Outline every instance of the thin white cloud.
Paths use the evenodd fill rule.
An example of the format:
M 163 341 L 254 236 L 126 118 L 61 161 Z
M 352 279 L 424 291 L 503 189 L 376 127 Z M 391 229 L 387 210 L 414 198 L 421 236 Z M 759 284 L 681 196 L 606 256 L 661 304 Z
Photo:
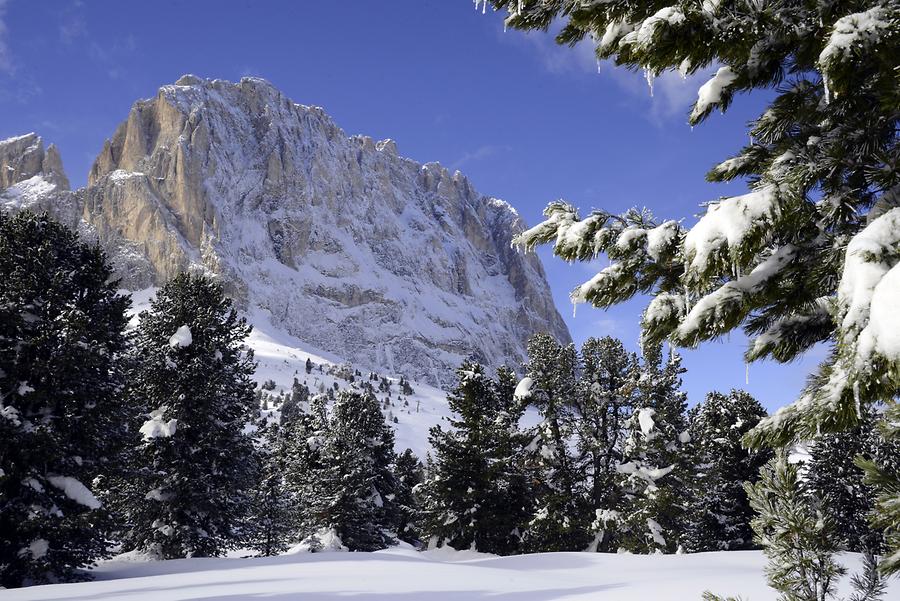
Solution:
M 8 30 L 5 19 L 8 0 L 0 0 L 0 72 L 8 74 L 12 73 L 14 69 L 12 58 L 8 43 Z
M 504 145 L 484 145 L 474 150 L 465 153 L 458 159 L 451 164 L 451 169 L 455 170 L 460 169 L 466 164 L 471 162 L 485 159 L 510 150 L 512 149 L 508 146 Z
M 644 74 L 616 66 L 610 61 L 598 62 L 591 40 L 584 39 L 573 47 L 561 46 L 555 42 L 551 27 L 551 33 L 539 32 L 509 32 L 504 35 L 504 39 L 512 39 L 515 43 L 524 44 L 535 52 L 540 63 L 549 72 L 559 74 L 598 75 L 613 82 L 632 97 L 646 103 L 648 107 L 647 117 L 656 124 L 675 118 L 686 121 L 688 110 L 696 98 L 696 91 L 705 79 L 706 74 L 697 74 L 684 78 L 675 71 L 666 72 L 653 80 L 652 91 Z

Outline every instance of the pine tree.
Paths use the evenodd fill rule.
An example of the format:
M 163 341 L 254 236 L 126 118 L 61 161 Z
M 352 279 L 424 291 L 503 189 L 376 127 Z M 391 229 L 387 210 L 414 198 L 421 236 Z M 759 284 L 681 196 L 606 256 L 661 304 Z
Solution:
M 834 346 L 796 402 L 761 422 L 746 438 L 754 446 L 778 446 L 855 426 L 868 405 L 894 404 L 900 390 L 900 347 L 893 336 L 900 264 L 900 183 L 898 126 L 900 99 L 895 62 L 900 50 L 900 8 L 894 0 L 868 2 L 684 3 L 668 6 L 651 3 L 514 0 L 490 0 L 494 8 L 507 10 L 506 25 L 521 30 L 546 29 L 558 19 L 565 20 L 556 41 L 570 45 L 591 37 L 598 59 L 613 59 L 617 64 L 645 71 L 649 79 L 671 69 L 686 75 L 717 70 L 701 88 L 688 120 L 692 125 L 704 121 L 716 107 L 726 111 L 736 94 L 775 87 L 775 98 L 750 127 L 750 142 L 733 157 L 712 168 L 706 178 L 717 183 L 745 177 L 751 185 L 748 193 L 711 202 L 699 222 L 688 231 L 675 221 L 657 221 L 648 212 L 632 210 L 620 216 L 598 210 L 582 220 L 573 206 L 559 200 L 545 209 L 546 220 L 515 239 L 527 249 L 554 240 L 554 253 L 569 261 L 587 261 L 605 253 L 612 263 L 572 293 L 572 300 L 606 308 L 647 292 L 653 297 L 641 320 L 646 343 L 668 339 L 674 344 L 692 347 L 741 327 L 753 338 L 745 358 L 791 361 L 821 341 Z M 886 505 L 877 505 L 882 520 L 893 514 Z
M 529 360 L 526 366 L 526 376 L 530 384 L 527 401 L 538 409 L 543 420 L 531 433 L 531 441 L 527 448 L 532 476 L 535 485 L 536 511 L 525 532 L 526 549 L 530 552 L 584 550 L 591 542 L 589 531 L 591 509 L 584 477 L 578 473 L 576 458 L 572 456 L 569 445 L 575 429 L 575 402 L 577 391 L 578 358 L 573 345 L 562 346 L 547 334 L 539 334 L 530 338 L 528 346 Z
M 839 546 L 834 535 L 834 524 L 814 498 L 804 495 L 799 480 L 797 465 L 789 464 L 784 453 L 780 453 L 761 470 L 759 482 L 745 486 L 752 506 L 757 513 L 752 522 L 754 532 L 769 561 L 766 570 L 769 585 L 780 593 L 783 601 L 825 601 L 833 595 L 837 580 L 847 571 L 832 558 Z
M 508 9 L 507 25 L 522 29 L 545 29 L 558 16 L 568 20 L 556 40 L 571 44 L 591 35 L 598 57 L 657 75 L 669 69 L 692 75 L 722 64 L 701 90 L 689 120 L 694 125 L 706 119 L 714 108 L 727 109 L 735 94 L 780 85 L 771 106 L 751 125 L 751 142 L 734 157 L 713 168 L 707 177 L 714 182 L 746 176 L 752 184 L 751 193 L 714 202 L 696 227 L 686 232 L 675 222 L 658 223 L 635 211 L 619 217 L 600 211 L 581 221 L 572 207 L 558 202 L 547 207 L 548 220 L 522 235 L 518 241 L 526 247 L 556 239 L 555 253 L 567 259 L 587 260 L 604 251 L 615 262 L 573 293 L 573 300 L 608 307 L 645 290 L 655 295 L 643 319 L 647 337 L 692 346 L 743 325 L 756 338 L 747 354 L 750 361 L 768 356 L 786 362 L 822 340 L 837 341 L 839 347 L 810 385 L 804 401 L 763 426 L 758 435 L 771 440 L 814 435 L 819 427 L 835 429 L 854 424 L 854 389 L 864 404 L 892 398 L 900 385 L 900 355 L 878 333 L 879 324 L 871 321 L 896 304 L 888 280 L 879 296 L 872 293 L 873 286 L 896 265 L 900 226 L 897 123 L 900 100 L 893 57 L 900 53 L 900 8 L 891 0 L 873 1 L 865 8 L 856 3 L 682 4 L 665 7 L 643 3 L 527 2 L 492 0 L 494 7 Z M 867 269 L 873 274 L 863 289 L 859 274 Z
M 276 555 L 287 550 L 291 541 L 297 538 L 298 511 L 296 499 L 287 486 L 285 476 L 288 458 L 287 445 L 283 430 L 278 423 L 267 423 L 264 417 L 260 421 L 258 436 L 258 453 L 260 464 L 259 478 L 252 492 L 252 502 L 246 542 L 248 547 L 255 550 L 262 556 Z
M 610 337 L 599 339 L 589 338 L 583 345 L 581 351 L 581 373 L 579 378 L 575 405 L 577 412 L 575 427 L 582 466 L 581 473 L 591 482 L 590 503 L 598 517 L 596 550 L 613 551 L 619 546 L 614 532 L 604 529 L 605 516 L 613 516 L 621 510 L 624 498 L 618 467 L 623 461 L 625 425 L 632 413 L 637 383 L 637 357 L 626 351 L 621 341 Z
M 302 414 L 289 425 L 291 444 L 287 478 L 290 490 L 297 496 L 300 507 L 300 530 L 302 535 L 309 535 L 323 529 L 332 530 L 351 551 L 371 551 L 385 548 L 394 542 L 396 530 L 402 519 L 402 512 L 396 502 L 398 485 L 392 469 L 395 459 L 393 430 L 386 425 L 377 400 L 373 396 L 351 389 L 338 392 L 331 411 L 327 411 L 326 396 L 320 395 L 313 399 L 310 414 Z
M 857 465 L 865 471 L 865 482 L 874 488 L 878 493 L 875 499 L 875 506 L 871 519 L 873 527 L 884 533 L 884 541 L 887 551 L 880 565 L 881 570 L 887 575 L 900 573 L 900 454 L 893 453 L 889 455 L 867 460 L 861 457 L 856 458 Z M 900 404 L 893 402 L 885 412 L 883 420 L 878 424 L 879 433 L 888 444 L 888 449 L 895 449 L 900 442 Z
M 424 467 L 421 462 L 409 448 L 397 456 L 393 470 L 396 477 L 397 485 L 394 502 L 398 511 L 398 521 L 396 530 L 399 539 L 410 544 L 416 544 L 420 541 L 421 535 L 419 525 L 420 517 L 420 510 L 416 492 L 417 488 L 424 480 Z
M 107 554 L 110 525 L 104 509 L 91 491 L 98 476 L 116 471 L 119 448 L 125 434 L 127 407 L 119 394 L 122 382 L 119 358 L 124 350 L 129 297 L 118 295 L 110 266 L 99 246 L 83 243 L 76 234 L 44 215 L 37 216 L 25 210 L 12 217 L 0 211 L 0 587 L 84 578 L 75 572 Z
M 624 480 L 625 503 L 619 518 L 623 528 L 621 545 L 626 550 L 643 553 L 674 552 L 678 549 L 686 481 L 686 458 L 682 448 L 687 439 L 685 432 L 686 395 L 680 391 L 680 375 L 684 372 L 678 354 L 673 352 L 668 360 L 663 363 L 661 346 L 646 348 L 637 385 L 637 396 L 633 413 L 627 424 L 627 435 L 624 446 L 624 462 L 617 467 Z
M 164 558 L 216 556 L 241 540 L 243 521 L 250 507 L 250 491 L 255 481 L 257 462 L 252 438 L 243 431 L 258 413 L 252 378 L 255 367 L 252 351 L 243 344 L 251 329 L 225 296 L 221 285 L 203 276 L 181 274 L 161 287 L 149 310 L 142 313 L 135 335 L 136 354 L 129 377 L 129 395 L 146 409 L 145 420 L 135 435 L 134 475 L 121 486 L 128 527 L 123 537 L 125 544 Z
M 303 405 L 309 402 L 310 390 L 305 384 L 301 384 L 295 377 L 292 386 L 292 391 L 289 397 L 282 406 L 280 419 L 282 424 L 286 424 L 296 418 L 299 414 L 303 412 Z
M 745 482 L 756 482 L 760 468 L 773 456 L 769 449 L 747 450 L 741 446 L 742 437 L 767 415 L 765 409 L 748 393 L 733 389 L 728 395 L 716 392 L 708 394 L 704 402 L 693 408 L 689 414 L 689 448 L 691 476 L 686 482 L 688 495 L 683 534 L 681 540 L 686 550 L 691 552 L 746 549 L 752 547 L 752 533 L 750 522 L 753 514 L 744 487 Z
M 423 536 L 431 546 L 448 545 L 458 549 L 470 549 L 504 555 L 520 552 L 522 548 L 520 532 L 529 514 L 527 480 L 516 453 L 521 444 L 516 428 L 521 412 L 521 405 L 514 402 L 509 372 L 501 372 L 499 382 L 492 382 L 480 364 L 464 362 L 458 371 L 459 383 L 447 400 L 453 413 L 448 431 L 437 425 L 431 430 L 430 439 L 434 455 L 427 468 L 426 479 L 419 489 L 422 511 Z
M 875 490 L 864 481 L 865 473 L 855 462 L 861 458 L 867 461 L 875 460 L 885 466 L 892 464 L 895 474 L 900 466 L 900 444 L 883 440 L 876 426 L 877 417 L 869 413 L 858 426 L 843 432 L 823 435 L 814 440 L 810 448 L 810 454 L 805 481 L 810 493 L 822 500 L 824 510 L 835 524 L 836 534 L 843 548 L 850 551 L 879 553 L 883 552 L 883 533 L 870 525 L 867 518 L 874 508 Z

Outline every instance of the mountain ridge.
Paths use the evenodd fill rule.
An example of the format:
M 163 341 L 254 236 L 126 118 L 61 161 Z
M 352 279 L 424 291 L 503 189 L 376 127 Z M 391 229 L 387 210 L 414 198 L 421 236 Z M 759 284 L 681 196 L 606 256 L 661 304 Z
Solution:
M 449 386 L 458 362 L 470 356 L 493 367 L 519 364 L 525 359 L 525 341 L 530 334 L 545 330 L 566 343 L 572 339 L 553 302 L 539 258 L 514 251 L 509 242 L 525 225 L 509 203 L 478 193 L 461 172 L 451 173 L 438 163 L 420 164 L 399 154 L 395 141 L 346 135 L 321 108 L 296 104 L 265 80 L 247 77 L 236 83 L 187 75 L 170 85 L 162 86 L 155 97 L 137 101 L 93 163 L 86 188 L 72 193 L 81 208 L 82 225 L 108 249 L 128 289 L 154 287 L 185 268 L 221 276 L 242 308 L 263 308 L 285 332 L 363 367 L 380 368 L 435 385 Z

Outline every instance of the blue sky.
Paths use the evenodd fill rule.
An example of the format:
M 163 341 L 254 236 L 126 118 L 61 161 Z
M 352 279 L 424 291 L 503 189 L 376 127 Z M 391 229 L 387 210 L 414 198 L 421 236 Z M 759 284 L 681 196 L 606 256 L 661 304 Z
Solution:
M 684 82 L 677 74 L 656 80 L 652 96 L 643 75 L 596 63 L 589 47 L 557 48 L 547 34 L 504 31 L 500 15 L 476 12 L 469 0 L 398 0 L 376 3 L 365 0 L 260 2 L 191 0 L 132 4 L 109 0 L 73 1 L 0 0 L 0 138 L 35 130 L 60 147 L 67 172 L 74 186 L 84 185 L 91 162 L 136 99 L 154 95 L 156 89 L 185 73 L 235 80 L 247 74 L 267 78 L 297 102 L 322 106 L 348 134 L 358 133 L 397 140 L 401 154 L 422 162 L 435 160 L 464 172 L 481 192 L 500 197 L 516 206 L 530 225 L 538 222 L 546 202 L 562 197 L 586 212 L 595 207 L 619 211 L 645 205 L 661 218 L 684 218 L 686 226 L 693 224 L 703 202 L 744 190 L 744 184 L 712 185 L 703 181 L 706 170 L 738 149 L 747 139 L 745 124 L 762 110 L 764 99 L 758 96 L 739 98 L 727 115 L 716 115 L 692 131 L 685 118 L 696 89 L 711 72 Z M 742 334 L 684 353 L 685 389 L 694 403 L 712 389 L 745 388 L 771 409 L 792 401 L 818 356 L 785 366 L 770 363 L 752 364 L 746 385 Z M 577 343 L 592 335 L 614 334 L 635 349 L 642 298 L 605 312 L 581 305 L 575 317 L 567 297 L 571 288 L 594 275 L 595 265 L 567 265 L 543 250 L 542 255 L 557 304 Z

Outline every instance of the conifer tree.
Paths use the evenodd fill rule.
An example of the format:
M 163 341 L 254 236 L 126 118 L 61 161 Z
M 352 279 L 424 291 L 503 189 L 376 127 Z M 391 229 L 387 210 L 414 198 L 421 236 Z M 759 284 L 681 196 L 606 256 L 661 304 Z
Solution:
M 44 214 L 37 216 L 25 210 L 12 217 L 0 210 L 0 587 L 82 578 L 75 572 L 107 554 L 109 526 L 106 512 L 92 491 L 97 476 L 117 471 L 117 456 L 127 428 L 127 405 L 120 396 L 122 377 L 119 360 L 125 348 L 124 332 L 130 298 L 118 295 L 110 266 L 99 246 L 83 243 L 78 236 Z
M 896 266 L 900 216 L 897 124 L 900 95 L 896 81 L 896 57 L 900 52 L 900 8 L 891 0 L 874 0 L 869 3 L 683 3 L 662 7 L 651 3 L 492 0 L 493 6 L 508 10 L 507 25 L 520 29 L 545 29 L 557 18 L 567 19 L 556 40 L 571 44 L 591 36 L 599 59 L 610 59 L 653 76 L 672 69 L 688 74 L 716 71 L 701 88 L 689 119 L 693 125 L 704 121 L 715 108 L 726 110 L 737 93 L 776 87 L 777 94 L 765 112 L 751 125 L 750 142 L 734 157 L 713 168 L 707 177 L 714 182 L 744 177 L 751 181 L 751 193 L 711 203 L 701 221 L 689 231 L 672 221 L 660 223 L 637 211 L 619 217 L 599 210 L 582 221 L 572 207 L 561 202 L 547 206 L 547 220 L 518 238 L 525 247 L 556 240 L 555 253 L 569 260 L 587 260 L 605 251 L 614 262 L 573 293 L 573 300 L 608 307 L 643 291 L 655 295 L 643 319 L 646 337 L 692 346 L 743 325 L 755 339 L 747 355 L 750 360 L 768 357 L 787 362 L 820 341 L 838 342 L 838 347 L 809 386 L 804 400 L 772 421 L 765 421 L 757 436 L 773 441 L 853 425 L 855 396 L 865 404 L 892 398 L 900 385 L 900 355 L 878 331 L 890 327 L 889 312 L 897 299 L 890 277 L 876 296 L 874 286 Z
M 646 292 L 653 297 L 641 321 L 647 343 L 668 339 L 674 344 L 692 347 L 742 326 L 752 340 L 745 358 L 791 361 L 821 341 L 833 347 L 796 402 L 763 421 L 746 437 L 749 444 L 778 446 L 855 426 L 867 406 L 895 403 L 900 387 L 900 347 L 895 338 L 900 270 L 900 183 L 898 126 L 900 99 L 896 68 L 900 47 L 900 7 L 894 0 L 760 3 L 697 2 L 662 5 L 652 3 L 519 0 L 491 0 L 490 5 L 507 11 L 506 26 L 521 30 L 546 29 L 558 19 L 564 22 L 556 41 L 571 45 L 590 38 L 599 59 L 610 59 L 631 69 L 644 69 L 649 79 L 671 69 L 685 74 L 714 73 L 701 87 L 688 119 L 692 126 L 706 120 L 715 108 L 726 111 L 736 94 L 775 87 L 774 99 L 750 127 L 749 144 L 708 172 L 709 181 L 749 180 L 750 192 L 710 203 L 700 221 L 688 230 L 675 221 L 657 221 L 646 211 L 631 210 L 620 216 L 599 210 L 582 219 L 574 207 L 560 200 L 545 209 L 546 220 L 516 239 L 525 249 L 553 241 L 555 254 L 565 259 L 587 261 L 605 253 L 612 263 L 571 293 L 573 300 L 605 308 Z M 882 483 L 885 503 L 876 506 L 881 520 L 891 518 L 891 501 L 900 507 L 900 475 L 870 463 L 872 477 Z M 900 557 L 900 546 L 893 546 L 889 557 Z
M 516 425 L 521 415 L 521 405 L 513 401 L 509 372 L 502 372 L 499 383 L 490 381 L 480 364 L 464 362 L 458 371 L 459 383 L 447 400 L 453 413 L 448 431 L 437 425 L 429 433 L 434 455 L 428 466 L 424 483 L 419 487 L 422 515 L 423 536 L 432 546 L 447 545 L 457 549 L 470 549 L 504 555 L 520 552 L 522 548 L 521 530 L 529 514 L 527 482 L 517 452 L 522 442 L 517 434 Z
M 392 469 L 395 459 L 393 430 L 386 425 L 377 400 L 373 396 L 351 389 L 339 391 L 331 411 L 327 411 L 326 396 L 320 395 L 313 399 L 310 414 L 302 414 L 290 424 L 291 447 L 287 478 L 290 489 L 297 497 L 300 508 L 301 535 L 309 535 L 323 529 L 332 530 L 350 551 L 371 551 L 384 548 L 394 542 L 397 527 L 401 520 L 401 511 L 396 502 L 398 485 Z
M 141 313 L 135 336 L 136 355 L 129 376 L 129 396 L 144 408 L 143 423 L 134 435 L 133 474 L 121 486 L 128 528 L 123 537 L 126 545 L 166 558 L 215 556 L 240 543 L 244 519 L 250 508 L 250 492 L 256 478 L 257 462 L 252 438 L 243 431 L 258 413 L 252 378 L 255 367 L 252 352 L 243 343 L 252 328 L 239 316 L 219 284 L 203 276 L 181 274 L 161 287 L 149 310 Z
M 603 528 L 604 516 L 613 516 L 623 508 L 624 493 L 618 467 L 623 461 L 625 425 L 633 411 L 638 371 L 637 357 L 626 351 L 621 341 L 610 337 L 600 339 L 590 338 L 581 347 L 581 371 L 578 383 L 575 405 L 577 416 L 575 427 L 581 459 L 581 472 L 584 478 L 590 481 L 590 505 L 598 516 L 596 550 L 615 551 L 619 544 L 613 533 Z
M 535 513 L 525 532 L 526 549 L 531 552 L 540 551 L 567 551 L 584 550 L 590 543 L 589 529 L 591 512 L 586 480 L 578 472 L 576 459 L 570 451 L 569 442 L 575 431 L 575 403 L 577 391 L 578 358 L 573 345 L 562 346 L 547 334 L 537 334 L 530 339 L 528 346 L 529 360 L 525 369 L 529 384 L 526 402 L 537 408 L 543 420 L 530 434 L 531 441 L 526 450 L 529 455 L 528 461 L 535 486 Z
M 421 462 L 409 448 L 397 456 L 394 467 L 397 485 L 394 502 L 398 512 L 398 522 L 396 526 L 397 535 L 399 539 L 411 544 L 417 544 L 421 537 L 419 525 L 421 514 L 417 497 L 417 487 L 424 481 L 424 467 Z
M 298 513 L 297 500 L 286 485 L 285 474 L 288 459 L 287 446 L 283 428 L 277 423 L 267 423 L 265 418 L 261 418 L 258 434 L 258 454 L 260 465 L 258 481 L 252 491 L 252 502 L 246 544 L 263 556 L 277 555 L 288 549 L 291 541 L 297 538 Z
M 637 396 L 633 413 L 627 424 L 627 435 L 624 446 L 624 461 L 617 468 L 624 480 L 625 504 L 619 517 L 623 530 L 621 546 L 629 551 L 642 553 L 673 552 L 678 549 L 686 480 L 686 457 L 682 448 L 686 442 L 685 429 L 686 395 L 680 391 L 680 375 L 684 372 L 678 354 L 673 352 L 664 364 L 660 345 L 646 349 L 637 386 Z
M 874 508 L 876 490 L 865 482 L 865 472 L 857 465 L 856 460 L 876 461 L 883 466 L 891 466 L 895 474 L 900 466 L 900 444 L 884 441 L 876 427 L 877 417 L 870 412 L 856 427 L 840 433 L 824 434 L 813 441 L 810 447 L 810 454 L 805 481 L 810 493 L 822 499 L 823 509 L 835 522 L 836 535 L 843 549 L 858 552 L 870 551 L 877 554 L 883 552 L 883 532 L 872 527 L 867 518 Z
M 748 392 L 733 390 L 727 395 L 717 392 L 709 393 L 704 401 L 689 412 L 688 444 L 690 477 L 686 481 L 688 498 L 681 540 L 686 550 L 691 552 L 746 549 L 752 547 L 752 533 L 750 522 L 753 514 L 744 487 L 745 482 L 756 482 L 760 468 L 773 456 L 769 449 L 747 450 L 742 447 L 741 438 L 767 414 L 765 410 Z
M 303 405 L 309 402 L 310 390 L 305 384 L 301 384 L 295 377 L 292 386 L 292 391 L 288 399 L 282 405 L 280 419 L 283 424 L 291 421 L 303 412 Z
M 751 505 L 757 514 L 752 521 L 753 529 L 769 561 L 766 572 L 770 586 L 781 593 L 784 601 L 824 601 L 833 595 L 837 581 L 847 571 L 832 557 L 839 547 L 834 535 L 834 525 L 817 500 L 804 494 L 800 484 L 797 466 L 788 462 L 784 453 L 780 452 L 761 470 L 759 482 L 746 486 Z

